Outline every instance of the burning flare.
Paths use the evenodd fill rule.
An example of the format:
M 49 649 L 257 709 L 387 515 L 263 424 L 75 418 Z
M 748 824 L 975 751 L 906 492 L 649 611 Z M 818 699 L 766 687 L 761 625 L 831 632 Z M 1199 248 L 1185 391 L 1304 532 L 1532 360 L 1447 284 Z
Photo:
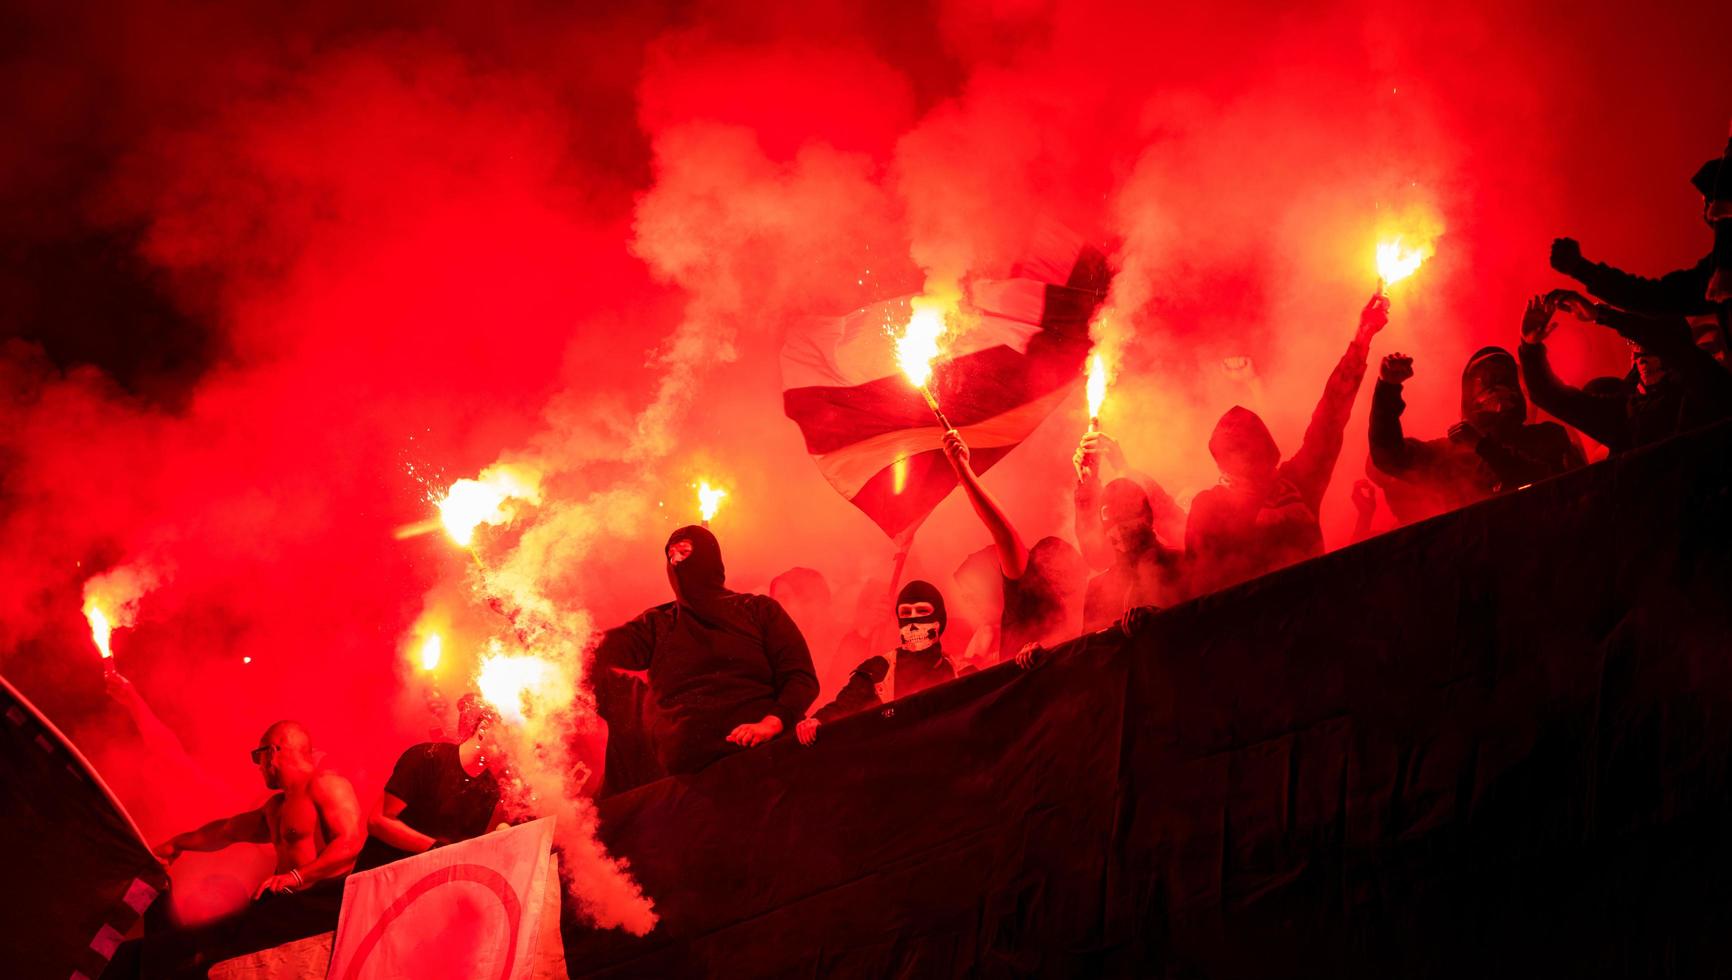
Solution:
M 1086 391 L 1091 429 L 1097 427 L 1099 417 L 1106 393 L 1108 378 L 1104 357 L 1099 353 L 1094 353 L 1091 358 L 1087 376 Z
M 420 651 L 420 662 L 422 670 L 431 672 L 436 669 L 441 659 L 442 653 L 442 639 L 439 633 L 430 633 L 422 645 Z
M 718 510 L 722 500 L 729 495 L 724 488 L 713 486 L 706 480 L 702 480 L 695 484 L 701 518 L 706 527 Z
M 92 637 L 104 661 L 112 660 L 113 655 L 111 645 L 112 626 L 106 613 L 98 606 L 93 598 L 87 596 L 83 608 L 83 612 L 89 623 Z
M 538 474 L 500 464 L 484 469 L 477 479 L 460 479 L 451 486 L 444 497 L 436 502 L 443 525 L 454 542 L 465 547 L 471 545 L 477 528 L 482 525 L 496 526 L 509 522 L 517 513 L 513 501 L 535 505 L 541 502 Z
M 1376 248 L 1376 263 L 1382 288 L 1392 285 L 1410 276 L 1429 258 L 1434 254 L 1434 247 L 1428 240 L 1409 248 L 1401 237 L 1379 242 Z
M 901 369 L 916 388 L 926 389 L 932 372 L 932 362 L 940 352 L 940 341 L 947 329 L 942 306 L 921 296 L 911 301 L 913 312 L 902 334 L 896 341 L 897 360 Z
M 556 672 L 550 663 L 532 654 L 503 654 L 496 640 L 489 653 L 481 663 L 476 679 L 476 687 L 482 697 L 498 711 L 503 719 L 519 723 L 525 721 L 525 706 L 536 701 L 541 686 L 555 678 Z

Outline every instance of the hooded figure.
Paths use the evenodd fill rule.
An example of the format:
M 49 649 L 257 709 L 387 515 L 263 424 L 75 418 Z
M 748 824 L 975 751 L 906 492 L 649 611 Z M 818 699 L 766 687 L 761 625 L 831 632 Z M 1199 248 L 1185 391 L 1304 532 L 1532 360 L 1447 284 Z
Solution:
M 1455 509 L 1492 495 L 1542 480 L 1585 464 L 1583 455 L 1564 427 L 1554 422 L 1529 424 L 1516 358 L 1501 347 L 1483 347 L 1470 358 L 1461 376 L 1460 423 L 1451 428 L 1449 436 L 1422 441 L 1404 436 L 1400 419 L 1404 411 L 1403 384 L 1412 374 L 1411 359 L 1396 353 L 1385 358 L 1374 391 L 1369 428 L 1371 475 L 1383 488 L 1397 518 L 1406 523 Z
M 1191 565 L 1190 593 L 1199 596 L 1322 553 L 1323 542 L 1318 513 L 1342 446 L 1345 426 L 1366 368 L 1371 338 L 1388 322 L 1388 299 L 1374 295 L 1362 311 L 1356 335 L 1331 373 L 1297 452 L 1283 464 L 1275 441 L 1260 416 L 1237 405 L 1221 416 L 1208 445 L 1222 475 L 1222 485 L 1199 492 L 1191 505 L 1186 533 L 1186 553 Z
M 647 671 L 649 698 L 645 714 L 658 758 L 669 773 L 691 773 L 736 750 L 763 742 L 793 727 L 816 697 L 818 686 L 808 648 L 797 626 L 777 602 L 768 597 L 728 591 L 719 544 L 708 529 L 690 525 L 672 532 L 665 550 L 667 575 L 676 601 L 656 607 L 605 634 L 595 650 L 595 666 Z
M 956 674 L 941 645 L 948 618 L 942 593 L 930 583 L 914 579 L 903 586 L 897 597 L 895 611 L 900 642 L 888 655 L 873 656 L 862 662 L 851 674 L 847 683 L 833 701 L 814 712 L 812 718 L 801 724 L 801 741 L 808 745 L 815 737 L 816 727 L 953 679 Z
M 1141 606 L 1163 608 L 1175 605 L 1187 598 L 1183 557 L 1160 540 L 1156 532 L 1154 510 L 1147 492 L 1133 480 L 1122 477 L 1107 483 L 1100 494 L 1100 504 L 1094 513 L 1077 515 L 1079 525 L 1085 520 L 1095 524 L 1095 533 L 1110 552 L 1112 564 L 1089 580 L 1085 593 L 1083 617 L 1085 630 L 1095 630 L 1114 624 L 1130 608 Z

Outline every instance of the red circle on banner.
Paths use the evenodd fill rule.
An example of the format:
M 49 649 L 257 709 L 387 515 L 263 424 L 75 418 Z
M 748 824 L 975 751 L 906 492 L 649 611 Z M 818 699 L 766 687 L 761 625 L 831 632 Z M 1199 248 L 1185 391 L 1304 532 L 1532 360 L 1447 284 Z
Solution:
M 473 864 L 458 864 L 430 872 L 403 892 L 376 921 L 361 942 L 344 976 L 344 980 L 357 980 L 364 965 L 382 938 L 385 930 L 413 903 L 439 886 L 459 882 L 471 882 L 489 889 L 499 899 L 508 924 L 508 942 L 499 978 L 509 978 L 514 966 L 517 938 L 520 930 L 522 909 L 521 902 L 510 882 L 493 869 Z

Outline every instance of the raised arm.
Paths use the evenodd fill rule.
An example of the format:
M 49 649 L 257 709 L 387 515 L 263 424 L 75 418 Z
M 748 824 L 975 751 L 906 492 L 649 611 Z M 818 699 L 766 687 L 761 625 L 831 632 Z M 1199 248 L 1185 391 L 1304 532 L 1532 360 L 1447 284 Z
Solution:
M 1398 352 L 1386 356 L 1381 363 L 1379 375 L 1374 387 L 1368 430 L 1370 456 L 1373 464 L 1381 472 L 1392 475 L 1403 475 L 1434 462 L 1434 454 L 1426 444 L 1406 437 L 1401 422 L 1405 409 L 1403 394 L 1404 383 L 1413 376 L 1412 358 Z
M 1371 338 L 1388 323 L 1389 300 L 1381 295 L 1374 295 L 1362 310 L 1356 335 L 1332 372 L 1306 431 L 1300 448 L 1283 467 L 1284 473 L 1299 490 L 1302 497 L 1314 511 L 1319 507 L 1343 445 L 1345 427 L 1367 366 Z
M 269 828 L 263 806 L 256 809 L 212 821 L 194 830 L 178 834 L 156 847 L 153 851 L 160 861 L 171 862 L 185 851 L 206 852 L 220 850 L 234 844 L 243 843 L 265 844 L 270 842 Z
M 956 430 L 952 429 L 944 434 L 944 450 L 971 504 L 993 539 L 998 555 L 1002 573 L 1009 579 L 1020 579 L 1026 570 L 1028 555 L 1027 548 L 997 501 L 986 489 L 970 464 L 968 447 Z
M 1552 245 L 1551 261 L 1554 269 L 1577 280 L 1594 296 L 1621 308 L 1650 314 L 1697 315 L 1711 312 L 1712 308 L 1705 297 L 1706 287 L 1713 270 L 1712 253 L 1692 267 L 1668 273 L 1656 279 L 1632 274 L 1608 265 L 1587 260 L 1582 256 L 1579 244 L 1571 238 L 1558 238 Z

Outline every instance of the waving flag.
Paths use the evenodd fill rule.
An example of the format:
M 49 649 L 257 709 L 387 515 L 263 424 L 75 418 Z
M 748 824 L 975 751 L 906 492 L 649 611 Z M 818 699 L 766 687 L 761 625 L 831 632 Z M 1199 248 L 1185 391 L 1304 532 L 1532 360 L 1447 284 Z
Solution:
M 792 332 L 781 353 L 785 414 L 800 426 L 808 451 L 829 483 L 894 538 L 918 526 L 957 483 L 940 447 L 942 432 L 920 395 L 897 367 L 892 338 L 910 318 L 909 297 L 900 297 Z M 1087 325 L 1104 297 L 1111 277 L 1103 254 L 1073 238 L 1052 231 L 1039 243 L 1036 256 L 1014 268 L 1012 279 L 974 282 L 963 310 L 966 327 L 935 364 L 931 385 L 947 416 L 968 442 L 975 471 L 982 473 L 1020 444 L 1078 383 L 1089 347 Z

